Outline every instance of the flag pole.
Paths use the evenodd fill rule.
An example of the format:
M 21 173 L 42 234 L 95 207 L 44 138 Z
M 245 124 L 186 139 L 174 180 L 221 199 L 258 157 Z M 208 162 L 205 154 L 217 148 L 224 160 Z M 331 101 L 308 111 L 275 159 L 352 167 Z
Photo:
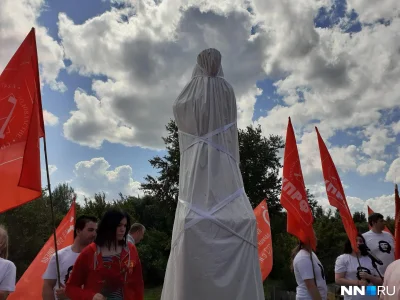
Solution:
M 54 215 L 54 211 L 52 194 L 50 180 L 50 176 L 48 164 L 47 149 L 46 140 L 46 136 L 43 137 L 44 149 L 45 159 L 47 178 L 48 186 L 49 196 L 51 211 L 52 222 L 53 230 L 54 244 L 56 263 L 57 271 L 58 287 L 60 288 L 61 281 L 60 280 L 60 271 L 58 255 L 57 243 L 56 232 L 55 220 Z
M 44 133 L 43 137 L 44 149 L 46 169 L 47 178 L 49 195 L 51 211 L 52 222 L 53 230 L 54 244 L 56 263 L 57 271 L 58 287 L 60 288 L 61 281 L 60 280 L 60 271 L 58 253 L 57 245 L 56 230 L 55 224 L 54 211 L 52 195 L 50 180 L 50 176 L 48 163 L 47 150 L 46 138 L 45 129 L 43 123 L 43 133 Z M 37 100 L 40 105 L 38 108 L 39 112 L 42 116 L 41 120 L 43 120 L 43 109 L 41 103 L 41 99 L 40 82 L 37 83 L 38 89 L 38 96 Z M 32 29 L 34 36 L 34 44 L 37 64 L 39 64 L 36 42 L 36 35 L 35 30 L 33 26 Z M 37 68 L 37 78 L 40 78 L 39 72 L 39 68 Z

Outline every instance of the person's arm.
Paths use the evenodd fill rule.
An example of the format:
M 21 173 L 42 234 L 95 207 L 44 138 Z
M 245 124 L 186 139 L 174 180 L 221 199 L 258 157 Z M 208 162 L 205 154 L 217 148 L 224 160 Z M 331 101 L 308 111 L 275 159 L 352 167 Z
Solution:
M 55 300 L 54 293 L 54 288 L 56 284 L 57 279 L 44 279 L 43 281 L 42 296 L 43 300 Z
M 316 272 L 317 270 L 313 270 L 313 265 L 311 261 L 310 257 L 303 257 L 296 262 L 296 266 L 299 271 L 301 278 L 304 282 L 306 286 L 309 293 L 313 300 L 322 300 L 322 295 L 321 295 L 315 282 L 314 275 L 314 271 Z
M 74 266 L 71 272 L 65 288 L 65 293 L 68 298 L 76 300 L 93 300 L 96 293 L 89 290 L 82 289 L 82 287 L 86 281 L 89 274 L 89 266 L 88 264 L 90 255 L 94 255 L 94 253 L 90 251 L 90 248 L 85 248 L 80 254 L 74 264 Z
M 382 285 L 383 281 L 380 277 L 369 274 L 365 272 L 360 272 L 360 276 L 362 279 L 369 280 L 372 284 L 377 285 Z
M 0 291 L 0 300 L 6 300 L 9 294 L 9 292 L 5 291 Z
M 368 283 L 364 280 L 352 280 L 344 278 L 346 273 L 347 272 L 342 272 L 344 273 L 335 273 L 335 283 L 339 285 L 350 286 L 366 286 L 367 284 Z
M 16 273 L 16 269 L 15 265 L 11 261 L 7 261 L 8 265 L 5 271 L 4 278 L 1 283 L 0 286 L 0 300 L 5 300 L 8 296 L 10 293 L 15 291 Z
M 304 281 L 310 295 L 313 300 L 322 300 L 322 298 L 318 289 L 315 283 L 314 278 L 310 279 L 305 279 Z
M 42 296 L 43 300 L 55 300 L 54 293 L 54 288 L 56 284 L 57 280 L 56 267 L 56 261 L 54 253 L 51 257 L 48 265 L 45 272 L 42 277 L 43 279 Z

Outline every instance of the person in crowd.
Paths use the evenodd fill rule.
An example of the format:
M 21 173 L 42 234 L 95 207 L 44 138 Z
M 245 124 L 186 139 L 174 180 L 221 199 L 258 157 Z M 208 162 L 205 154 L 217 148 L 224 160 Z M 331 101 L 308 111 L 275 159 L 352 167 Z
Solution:
M 146 229 L 145 226 L 139 223 L 134 223 L 131 227 L 129 231 L 128 238 L 128 243 L 130 243 L 134 245 L 138 243 L 143 239 L 145 232 Z
M 294 272 L 297 284 L 296 293 L 296 300 L 327 300 L 327 288 L 324 269 L 316 254 L 312 250 L 310 246 L 299 241 L 298 246 L 292 251 L 292 265 L 291 267 Z
M 383 231 L 385 227 L 385 221 L 383 215 L 376 213 L 372 213 L 368 218 L 369 225 L 371 226 L 371 230 L 363 234 L 364 239 L 367 246 L 370 250 L 372 254 L 383 262 L 383 265 L 378 265 L 378 269 L 381 276 L 384 277 L 385 271 L 388 265 L 394 261 L 394 241 L 393 237 L 390 233 Z
M 345 244 L 343 254 L 337 257 L 335 265 L 335 281 L 337 285 L 354 286 L 381 285 L 383 281 L 379 276 L 377 272 L 374 268 L 371 260 L 363 250 L 357 253 L 353 251 L 350 240 L 348 239 Z M 369 299 L 373 300 L 372 296 L 356 295 L 352 296 L 344 295 L 344 300 L 354 300 Z M 365 241 L 362 235 L 358 233 L 357 238 L 357 244 L 361 249 L 360 245 L 365 245 Z
M 380 295 L 380 300 L 400 300 L 400 259 L 398 259 L 391 263 L 387 268 L 385 274 L 384 281 L 382 285 L 389 288 L 389 293 L 385 293 Z M 394 294 L 393 295 L 389 295 L 390 292 L 390 294 Z
M 105 213 L 99 224 L 97 235 L 95 242 L 86 247 L 77 258 L 73 269 L 66 286 L 66 294 L 70 299 L 91 300 L 103 300 L 107 299 L 122 300 L 144 300 L 144 288 L 141 264 L 136 247 L 127 242 L 128 228 L 130 228 L 130 217 L 125 212 L 115 209 L 111 209 Z
M 3 226 L 0 226 L 0 300 L 5 300 L 9 294 L 15 291 L 16 273 L 16 267 L 13 262 L 8 260 L 8 234 L 6 230 Z
M 58 255 L 60 272 L 60 280 L 62 281 L 59 286 L 57 275 L 57 270 L 55 253 L 51 258 L 43 276 L 44 282 L 43 280 L 42 296 L 43 300 L 67 299 L 65 295 L 65 285 L 72 270 L 74 264 L 81 251 L 88 245 L 94 241 L 96 237 L 97 227 L 97 217 L 83 215 L 76 219 L 74 231 L 74 240 L 73 244 L 58 251 Z

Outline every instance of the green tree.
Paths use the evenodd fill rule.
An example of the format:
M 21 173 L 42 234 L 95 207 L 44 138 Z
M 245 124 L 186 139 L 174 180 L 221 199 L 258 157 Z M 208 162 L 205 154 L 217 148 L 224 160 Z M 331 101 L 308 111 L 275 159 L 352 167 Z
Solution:
M 52 194 L 54 210 L 62 215 L 65 215 L 68 211 L 69 210 L 73 200 L 75 193 L 74 189 L 67 184 L 66 183 L 62 183 L 62 184 L 57 185 L 52 192 Z
M 94 195 L 94 199 L 89 199 L 91 198 L 84 197 L 84 203 L 83 207 L 79 206 L 77 210 L 77 215 L 85 214 L 86 215 L 92 215 L 96 217 L 100 220 L 106 211 L 112 207 L 112 203 L 106 202 L 106 197 L 104 191 L 103 193 L 97 193 Z
M 333 213 L 330 209 L 325 215 L 321 216 L 315 220 L 314 225 L 314 229 L 316 233 L 318 243 L 316 253 L 319 259 L 324 267 L 326 278 L 327 283 L 331 283 L 334 282 L 334 267 L 336 259 L 339 255 L 343 253 L 343 248 L 347 238 L 339 213 Z
M 361 233 L 363 233 L 369 230 L 368 225 L 368 224 L 365 213 L 363 212 L 355 212 L 353 215 L 353 219 L 355 223 L 357 230 Z
M 240 158 L 240 168 L 243 179 L 245 190 L 250 202 L 254 208 L 265 198 L 267 198 L 269 210 L 271 215 L 281 211 L 280 198 L 281 180 L 279 177 L 279 171 L 282 166 L 280 163 L 279 152 L 284 146 L 281 136 L 271 135 L 267 138 L 262 135 L 261 126 L 255 127 L 249 126 L 244 129 L 239 129 L 238 133 Z
M 324 215 L 324 212 L 322 206 L 318 204 L 318 202 L 315 198 L 315 196 L 311 193 L 309 189 L 306 189 L 307 197 L 311 209 L 313 214 L 314 219 L 318 218 Z
M 367 221 L 366 217 L 364 212 L 355 212 L 353 215 L 353 219 L 355 223 L 366 223 Z
M 166 146 L 167 154 L 163 157 L 157 156 L 150 160 L 149 161 L 152 167 L 159 170 L 160 175 L 156 178 L 149 175 L 145 178 L 146 183 L 142 184 L 142 188 L 145 192 L 147 194 L 155 197 L 166 211 L 174 214 L 178 197 L 179 187 L 179 176 L 180 156 L 179 143 L 178 128 L 172 119 L 166 126 L 168 134 L 167 137 L 162 138 Z

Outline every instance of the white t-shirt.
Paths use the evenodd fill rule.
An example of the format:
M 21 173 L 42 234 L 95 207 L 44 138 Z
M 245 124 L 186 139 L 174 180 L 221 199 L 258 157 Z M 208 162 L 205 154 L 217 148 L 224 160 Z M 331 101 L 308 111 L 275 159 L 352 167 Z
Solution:
M 344 254 L 339 256 L 336 260 L 335 267 L 335 273 L 346 273 L 344 278 L 350 280 L 358 280 L 357 275 L 359 265 L 357 257 L 353 256 L 349 254 Z M 371 259 L 367 256 L 362 256 L 358 258 L 362 268 L 366 268 L 363 270 L 359 270 L 362 271 L 367 272 L 374 276 L 378 276 L 377 272 L 373 267 Z M 352 296 L 344 295 L 344 300 L 362 300 L 367 299 L 374 300 L 378 299 L 378 297 L 358 295 Z M 375 285 L 370 283 L 369 285 Z
M 2 258 L 0 258 L 0 291 L 13 292 L 15 291 L 16 275 L 16 267 L 13 262 L 10 261 Z
M 58 255 L 60 271 L 60 275 L 61 283 L 65 286 L 71 272 L 74 264 L 76 260 L 80 253 L 72 252 L 72 246 L 68 246 L 58 251 Z M 45 279 L 52 279 L 57 281 L 55 288 L 58 288 L 57 272 L 56 259 L 54 253 L 50 260 L 46 270 L 42 278 Z
M 380 273 L 383 276 L 388 265 L 395 260 L 394 253 L 394 241 L 392 235 L 385 231 L 379 234 L 373 232 L 371 230 L 363 234 L 366 244 L 370 249 L 372 254 L 373 254 L 379 259 L 383 262 L 383 265 L 377 265 Z
M 295 257 L 293 263 L 295 276 L 297 284 L 296 295 L 296 300 L 304 300 L 313 299 L 309 293 L 304 280 L 310 279 L 314 279 L 314 271 L 315 273 L 317 287 L 320 293 L 322 299 L 327 299 L 327 287 L 326 283 L 324 270 L 322 265 L 315 253 L 312 253 L 312 257 L 313 265 L 311 262 L 310 253 L 302 248 Z

